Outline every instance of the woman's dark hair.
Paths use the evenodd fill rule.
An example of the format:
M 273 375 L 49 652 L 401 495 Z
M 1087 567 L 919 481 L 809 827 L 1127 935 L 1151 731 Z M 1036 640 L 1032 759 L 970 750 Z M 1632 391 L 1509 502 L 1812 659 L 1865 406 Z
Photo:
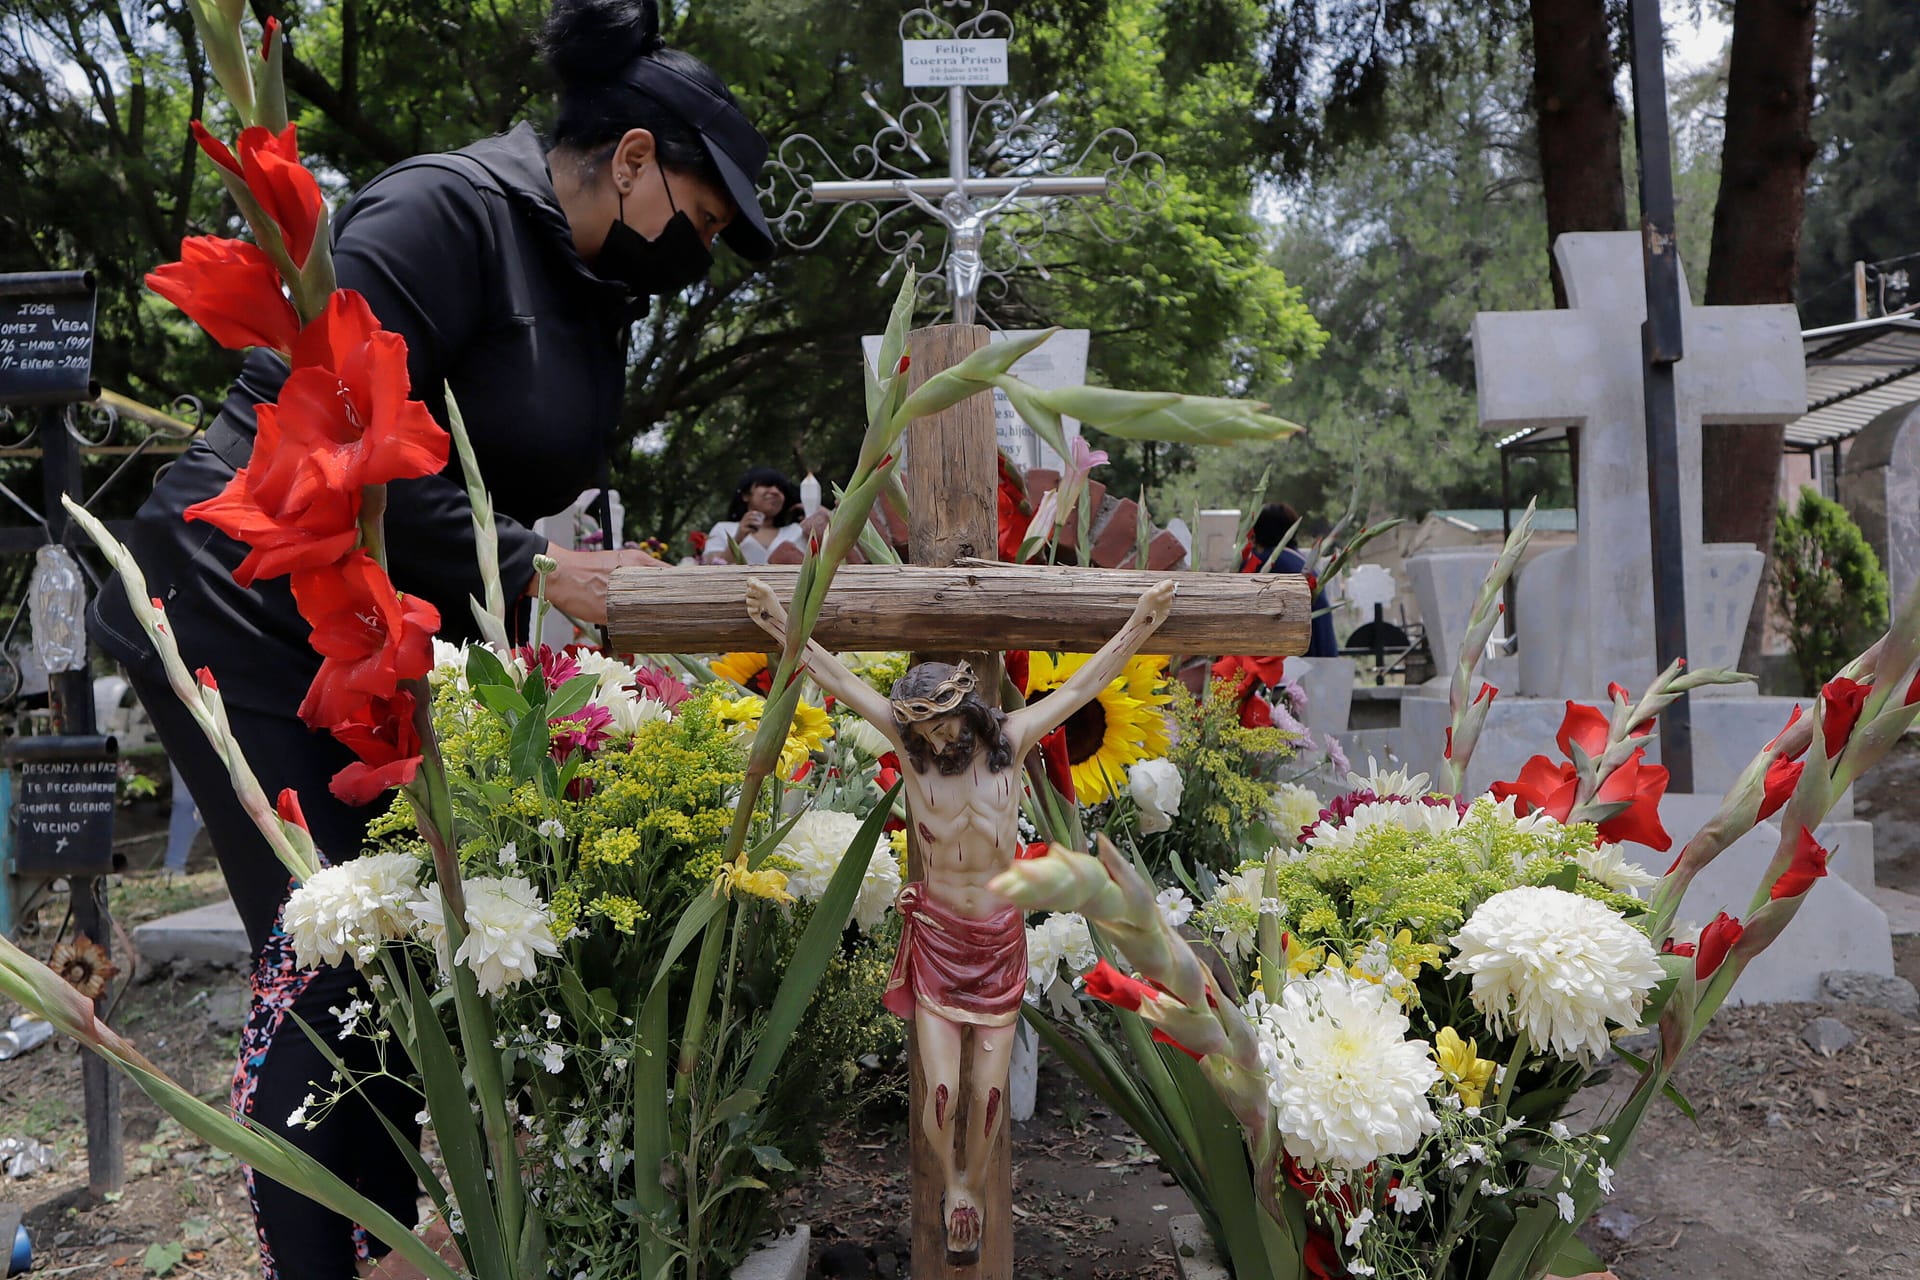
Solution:
M 653 0 L 555 0 L 540 44 L 560 83 L 559 106 L 550 141 L 584 156 L 590 169 L 603 163 L 621 137 L 632 128 L 644 128 L 652 134 L 661 164 L 719 187 L 724 181 L 697 132 L 676 114 L 629 83 L 629 72 L 642 58 L 656 62 L 696 82 L 731 103 L 738 103 L 723 81 L 697 57 L 665 46 L 659 32 L 658 4 Z
M 776 527 L 784 526 L 804 517 L 799 486 L 778 469 L 757 466 L 744 473 L 737 484 L 726 519 L 737 522 L 746 512 L 753 487 L 760 485 L 770 485 L 779 488 L 784 495 L 785 503 L 781 512 L 774 522 Z
M 1282 501 L 1265 505 L 1253 525 L 1252 533 L 1254 544 L 1270 551 L 1280 545 L 1300 519 L 1298 512 L 1289 504 Z

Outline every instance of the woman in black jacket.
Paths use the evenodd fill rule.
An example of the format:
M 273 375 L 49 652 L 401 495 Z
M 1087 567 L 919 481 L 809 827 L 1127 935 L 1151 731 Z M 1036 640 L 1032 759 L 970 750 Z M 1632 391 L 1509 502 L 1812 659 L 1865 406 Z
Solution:
M 616 566 L 658 564 L 640 551 L 578 552 L 550 545 L 530 527 L 600 482 L 621 409 L 628 325 L 647 298 L 673 294 L 705 279 L 716 237 L 750 260 L 768 257 L 773 246 L 753 189 L 767 146 L 715 74 L 692 56 L 662 47 L 653 0 L 556 0 L 544 43 L 563 86 L 556 125 L 545 142 L 529 124 L 453 153 L 412 159 L 374 178 L 334 219 L 334 254 L 339 286 L 360 292 L 382 325 L 406 339 L 412 390 L 445 423 L 444 385 L 456 395 L 497 514 L 502 586 L 510 600 L 531 590 L 536 553 L 559 562 L 547 585 L 554 604 L 586 622 L 604 622 L 607 577 Z M 256 349 L 210 430 L 166 474 L 139 513 L 132 548 L 169 618 L 188 667 L 209 666 L 219 681 L 236 736 L 269 795 L 294 788 L 321 853 L 335 861 L 358 855 L 376 807 L 350 808 L 331 795 L 328 780 L 354 757 L 294 714 L 319 665 L 284 577 L 241 588 L 231 577 L 246 548 L 182 512 L 221 491 L 252 453 L 256 405 L 276 398 L 288 371 L 280 357 Z M 121 661 L 198 804 L 254 951 L 254 996 L 234 1083 L 235 1104 L 288 1137 L 405 1222 L 415 1221 L 416 1180 L 368 1107 L 417 1136 L 416 1103 L 396 1088 L 306 1116 L 310 1096 L 327 1097 L 331 1070 L 287 1012 L 323 1029 L 363 990 L 353 969 L 297 970 L 277 917 L 290 889 L 288 877 L 236 801 L 222 764 L 176 698 L 116 583 L 100 593 L 92 628 L 101 646 Z M 469 597 L 482 598 L 466 486 L 455 459 L 441 475 L 392 483 L 384 515 L 391 576 L 399 589 L 434 604 L 450 641 L 473 638 Z M 262 1178 L 250 1184 L 268 1280 L 342 1280 L 378 1248 L 342 1218 Z M 356 1035 L 339 1043 L 363 1070 L 373 1066 L 367 1040 Z

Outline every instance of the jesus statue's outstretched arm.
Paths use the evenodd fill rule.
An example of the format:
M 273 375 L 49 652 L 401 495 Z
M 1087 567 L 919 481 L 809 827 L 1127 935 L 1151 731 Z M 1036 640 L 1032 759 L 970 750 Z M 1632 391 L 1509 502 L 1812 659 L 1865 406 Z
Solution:
M 809 639 L 805 652 L 805 667 L 819 685 L 884 734 L 897 752 L 906 752 L 888 700 L 847 668 L 831 652 Z M 773 590 L 760 578 L 748 578 L 747 594 L 748 611 L 752 620 L 783 646 L 786 641 L 787 614 Z
M 1123 672 L 1127 662 L 1167 618 L 1178 587 L 1170 578 L 1155 585 L 1144 594 L 1126 624 L 1060 686 L 1045 697 L 1008 716 L 1005 729 L 1018 761 L 1046 734 L 1063 723 Z

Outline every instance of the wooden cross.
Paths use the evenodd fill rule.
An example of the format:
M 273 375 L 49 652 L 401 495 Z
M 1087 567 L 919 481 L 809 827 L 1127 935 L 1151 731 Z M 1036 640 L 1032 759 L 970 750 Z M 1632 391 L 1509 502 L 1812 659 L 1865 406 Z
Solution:
M 813 637 L 830 651 L 912 649 L 917 659 L 970 656 L 988 689 L 998 688 L 999 650 L 1032 647 L 1091 653 L 1114 635 L 1147 587 L 1164 577 L 1179 584 L 1171 613 L 1149 644 L 1156 651 L 1294 656 L 1306 652 L 1310 634 L 1310 592 L 1304 576 L 1182 573 L 1148 575 L 1137 571 L 1003 565 L 983 559 L 997 548 L 997 446 L 991 400 L 984 392 L 912 424 L 907 477 L 911 565 L 847 566 L 836 573 Z M 767 637 L 749 618 L 745 604 L 747 579 L 757 576 L 790 600 L 797 568 L 722 566 L 671 570 L 616 571 L 609 593 L 609 641 L 616 652 L 659 653 L 766 649 Z M 921 1121 L 921 1062 L 910 1041 L 913 1170 L 911 1274 L 918 1280 L 1012 1280 L 1013 1264 L 1009 1125 L 998 1124 L 988 1161 L 983 1185 L 985 1232 L 978 1262 L 954 1267 L 947 1260 L 940 1205 L 942 1177 Z M 985 328 L 946 324 L 910 334 L 911 374 L 914 386 L 987 344 Z M 967 1116 L 957 1114 L 955 1130 L 966 1134 Z M 963 1082 L 958 1092 L 963 1108 L 970 1091 Z

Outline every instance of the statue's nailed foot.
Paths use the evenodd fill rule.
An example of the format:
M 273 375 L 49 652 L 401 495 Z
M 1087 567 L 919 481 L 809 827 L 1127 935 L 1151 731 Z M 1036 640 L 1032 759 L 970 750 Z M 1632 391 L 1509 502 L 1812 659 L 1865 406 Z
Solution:
M 946 1226 L 946 1260 L 949 1266 L 973 1265 L 979 1259 L 982 1236 L 981 1210 L 969 1190 L 963 1187 L 949 1188 L 943 1197 L 942 1205 Z

